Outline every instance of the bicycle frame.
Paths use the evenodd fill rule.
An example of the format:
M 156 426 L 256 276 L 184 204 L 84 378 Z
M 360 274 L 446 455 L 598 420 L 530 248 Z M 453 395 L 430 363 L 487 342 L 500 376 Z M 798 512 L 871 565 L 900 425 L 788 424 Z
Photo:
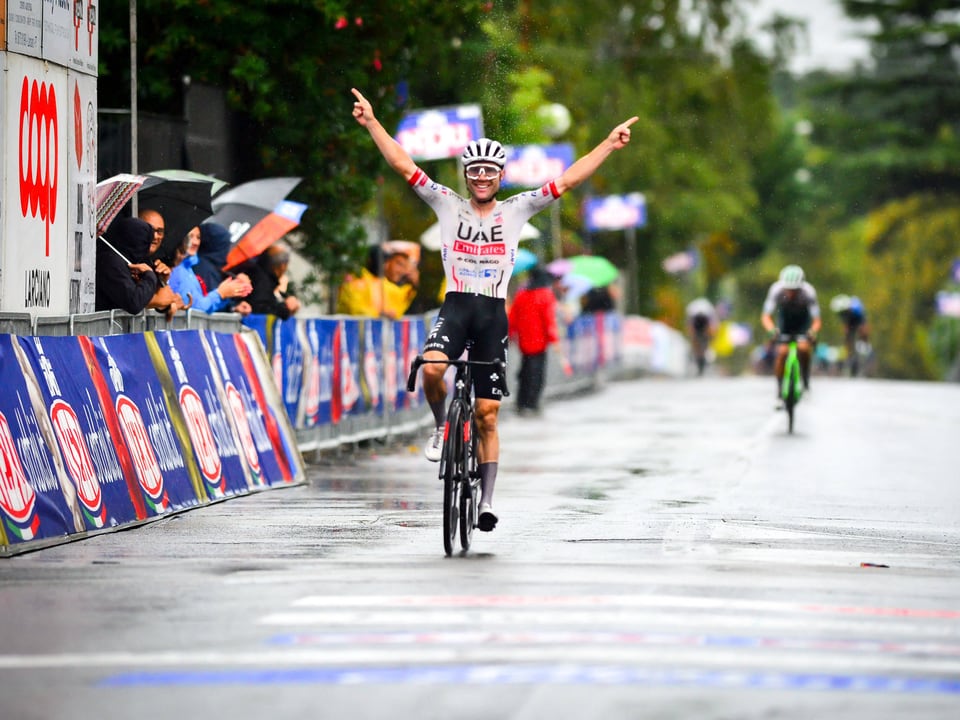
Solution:
M 777 339 L 778 344 L 787 344 L 788 348 L 784 364 L 781 386 L 781 394 L 788 417 L 788 432 L 792 433 L 794 426 L 794 409 L 799 402 L 803 393 L 803 386 L 798 347 L 798 339 L 804 336 L 793 334 L 788 335 L 780 335 Z
M 499 360 L 487 361 L 477 361 L 464 359 L 428 360 L 419 355 L 413 361 L 407 383 L 408 393 L 415 390 L 417 373 L 423 364 L 436 363 L 455 366 L 454 390 L 448 408 L 439 471 L 439 476 L 443 483 L 443 534 L 445 554 L 450 556 L 454 549 L 459 523 L 459 536 L 461 549 L 466 552 L 471 545 L 473 532 L 477 524 L 480 487 L 478 444 L 473 404 L 471 367 L 497 365 L 505 373 L 505 363 Z

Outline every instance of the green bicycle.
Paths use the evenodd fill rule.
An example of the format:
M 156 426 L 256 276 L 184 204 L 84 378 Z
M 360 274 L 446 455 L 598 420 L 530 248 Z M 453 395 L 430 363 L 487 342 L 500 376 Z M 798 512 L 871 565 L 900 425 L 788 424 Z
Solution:
M 788 433 L 792 434 L 794 429 L 795 408 L 802 396 L 804 387 L 802 377 L 797 340 L 805 336 L 801 334 L 779 334 L 776 339 L 777 344 L 787 344 L 788 348 L 784 366 L 783 377 L 781 383 L 781 396 L 788 418 Z

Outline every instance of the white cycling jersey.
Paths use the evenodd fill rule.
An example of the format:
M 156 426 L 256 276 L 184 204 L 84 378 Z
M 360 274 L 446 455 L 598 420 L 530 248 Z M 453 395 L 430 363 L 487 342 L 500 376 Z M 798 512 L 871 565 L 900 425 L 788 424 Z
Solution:
M 536 190 L 519 193 L 503 201 L 496 201 L 492 214 L 481 218 L 475 213 L 470 201 L 446 187 L 434 182 L 422 169 L 418 168 L 409 181 L 415 192 L 434 210 L 439 222 L 441 242 L 441 257 L 446 277 L 447 291 L 469 293 L 505 299 L 519 246 L 521 230 L 528 219 L 561 196 L 553 181 Z

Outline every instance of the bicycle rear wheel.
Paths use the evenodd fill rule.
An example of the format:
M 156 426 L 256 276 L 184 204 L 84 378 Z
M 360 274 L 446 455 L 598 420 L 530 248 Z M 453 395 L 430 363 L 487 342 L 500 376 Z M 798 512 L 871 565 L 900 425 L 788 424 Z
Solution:
M 794 387 L 791 385 L 788 391 L 785 401 L 785 407 L 788 418 L 788 433 L 792 435 L 794 428 L 794 418 L 796 401 L 794 391 Z
M 461 547 L 464 551 L 469 550 L 472 541 L 473 531 L 476 526 L 479 500 L 479 472 L 477 466 L 477 438 L 475 424 L 471 416 L 468 427 L 470 433 L 468 442 L 464 443 L 463 447 L 467 454 L 464 458 L 464 472 L 460 495 L 460 537 Z
M 448 434 L 444 445 L 440 471 L 443 482 L 443 539 L 446 556 L 452 555 L 456 543 L 458 518 L 460 511 L 459 503 L 461 470 L 463 454 L 463 407 L 457 402 L 452 402 L 447 417 Z

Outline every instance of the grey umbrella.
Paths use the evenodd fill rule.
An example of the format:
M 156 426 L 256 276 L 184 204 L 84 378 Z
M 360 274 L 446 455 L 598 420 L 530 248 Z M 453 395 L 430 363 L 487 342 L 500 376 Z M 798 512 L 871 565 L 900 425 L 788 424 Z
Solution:
M 212 201 L 214 215 L 208 219 L 229 229 L 231 235 L 231 240 L 235 243 L 251 228 L 271 213 L 301 181 L 301 177 L 273 177 L 255 180 L 232 187 L 218 194 Z

